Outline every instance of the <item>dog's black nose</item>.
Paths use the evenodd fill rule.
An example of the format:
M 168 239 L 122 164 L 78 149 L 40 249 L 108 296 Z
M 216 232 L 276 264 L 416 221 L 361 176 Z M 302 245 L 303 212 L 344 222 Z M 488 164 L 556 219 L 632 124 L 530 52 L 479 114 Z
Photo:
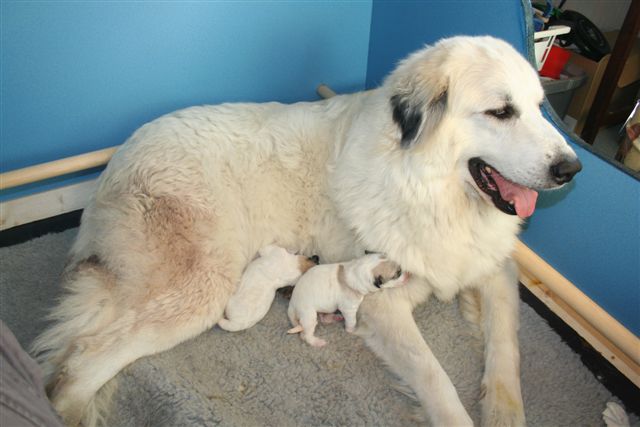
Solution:
M 318 255 L 314 255 L 308 258 L 317 265 L 319 264 L 319 257 Z
M 577 159 L 563 160 L 551 166 L 550 170 L 553 178 L 558 184 L 563 184 L 570 181 L 582 168 L 581 162 Z

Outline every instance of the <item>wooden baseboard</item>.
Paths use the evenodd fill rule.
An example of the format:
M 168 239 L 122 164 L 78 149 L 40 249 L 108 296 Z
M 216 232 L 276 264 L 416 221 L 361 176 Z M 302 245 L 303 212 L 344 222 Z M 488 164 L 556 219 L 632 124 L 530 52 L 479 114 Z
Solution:
M 27 196 L 3 202 L 0 203 L 0 231 L 25 224 L 52 217 L 84 208 L 87 204 L 91 195 L 95 192 L 97 180 L 93 179 L 86 181 Z
M 563 277 L 541 259 L 537 260 L 544 268 L 549 269 L 562 278 L 561 286 L 568 290 L 569 298 L 563 299 L 550 288 L 557 286 L 557 282 L 551 286 L 547 276 L 547 284 L 540 279 L 541 274 L 532 273 L 532 264 L 523 259 L 522 255 L 525 251 L 519 250 L 514 256 L 518 262 L 520 269 L 520 282 L 554 313 L 559 317 L 634 384 L 640 388 L 640 365 L 636 362 L 640 355 L 640 340 L 590 299 L 570 282 Z M 595 315 L 588 319 L 579 313 L 581 307 L 588 307 Z M 623 340 L 620 344 L 615 342 Z

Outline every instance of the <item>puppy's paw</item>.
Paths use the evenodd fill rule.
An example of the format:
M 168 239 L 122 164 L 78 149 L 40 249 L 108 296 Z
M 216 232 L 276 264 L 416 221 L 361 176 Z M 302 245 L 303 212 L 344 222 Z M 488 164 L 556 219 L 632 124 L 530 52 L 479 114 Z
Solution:
M 482 407 L 482 426 L 489 427 L 525 426 L 525 417 L 522 399 L 520 393 L 508 389 L 500 380 L 489 384 L 483 384 L 481 389 Z
M 346 326 L 345 328 L 346 332 L 350 333 L 354 333 L 355 331 L 355 326 Z
M 335 313 L 320 313 L 319 315 L 319 319 L 320 323 L 325 324 L 330 324 L 338 322 L 343 322 L 344 318 L 341 314 Z
M 307 342 L 312 346 L 318 348 L 325 346 L 328 343 L 323 339 L 322 339 L 315 337 L 313 337 L 307 340 Z

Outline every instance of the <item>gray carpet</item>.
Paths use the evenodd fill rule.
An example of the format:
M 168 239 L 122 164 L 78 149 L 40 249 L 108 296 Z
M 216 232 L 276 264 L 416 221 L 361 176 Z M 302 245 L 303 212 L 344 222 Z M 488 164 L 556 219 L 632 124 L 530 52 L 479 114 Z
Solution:
M 295 336 L 287 336 L 286 301 L 278 296 L 267 316 L 258 325 L 244 332 L 230 333 L 215 328 L 165 353 L 141 359 L 127 368 L 118 376 L 119 386 L 108 425 L 119 426 L 374 426 L 415 426 L 411 399 L 393 389 L 394 379 L 357 337 L 347 334 L 340 325 L 320 326 L 317 334 L 330 342 L 322 349 L 310 348 Z M 581 363 L 579 359 L 529 306 L 521 305 L 522 387 L 528 424 L 532 426 L 604 426 L 601 415 L 608 400 L 616 400 Z M 67 251 L 76 233 L 76 229 L 57 234 L 52 234 L 12 247 L 0 249 L 0 317 L 11 328 L 22 345 L 26 347 L 44 326 L 43 317 L 59 292 L 59 278 Z M 453 381 L 465 406 L 476 422 L 480 419 L 478 399 L 482 362 L 481 344 L 470 333 L 455 304 L 445 304 L 432 299 L 414 313 L 428 343 Z M 632 417 L 632 424 L 638 425 L 638 418 Z

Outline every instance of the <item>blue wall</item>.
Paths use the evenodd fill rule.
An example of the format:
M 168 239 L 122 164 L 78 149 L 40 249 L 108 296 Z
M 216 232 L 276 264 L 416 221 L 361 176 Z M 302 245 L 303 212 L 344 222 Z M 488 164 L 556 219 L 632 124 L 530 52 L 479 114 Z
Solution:
M 541 194 L 536 212 L 531 218 L 522 240 L 601 306 L 637 335 L 640 335 L 640 182 L 623 172 L 615 168 L 592 153 L 574 144 L 577 153 L 583 163 L 584 169 L 576 178 L 573 184 L 556 192 Z
M 569 186 L 553 193 L 541 194 L 536 211 L 522 235 L 523 241 L 555 268 L 634 333 L 640 336 L 640 182 L 572 142 L 584 165 L 584 169 Z M 426 43 L 432 43 L 443 36 L 458 34 L 489 34 L 505 39 L 526 55 L 527 50 L 526 25 L 521 2 L 512 0 L 487 2 L 461 1 L 382 1 L 374 0 L 366 87 L 377 86 L 400 58 Z
M 471 0 L 463 1 L 438 0 L 410 1 L 374 1 L 369 49 L 369 58 L 366 85 L 369 89 L 381 84 L 384 76 L 392 70 L 397 62 L 413 51 L 444 37 L 463 34 L 474 35 L 492 35 L 508 40 L 520 51 L 524 51 L 525 45 L 523 37 L 524 27 L 519 2 L 513 0 L 480 2 Z
M 319 82 L 326 82 L 339 91 L 363 90 L 366 72 L 372 1 L 346 2 L 200 2 L 28 2 L 3 0 L 1 8 L 1 172 L 122 143 L 140 125 L 162 114 L 190 105 L 231 101 L 256 101 L 277 100 L 286 102 L 317 99 L 315 88 Z

